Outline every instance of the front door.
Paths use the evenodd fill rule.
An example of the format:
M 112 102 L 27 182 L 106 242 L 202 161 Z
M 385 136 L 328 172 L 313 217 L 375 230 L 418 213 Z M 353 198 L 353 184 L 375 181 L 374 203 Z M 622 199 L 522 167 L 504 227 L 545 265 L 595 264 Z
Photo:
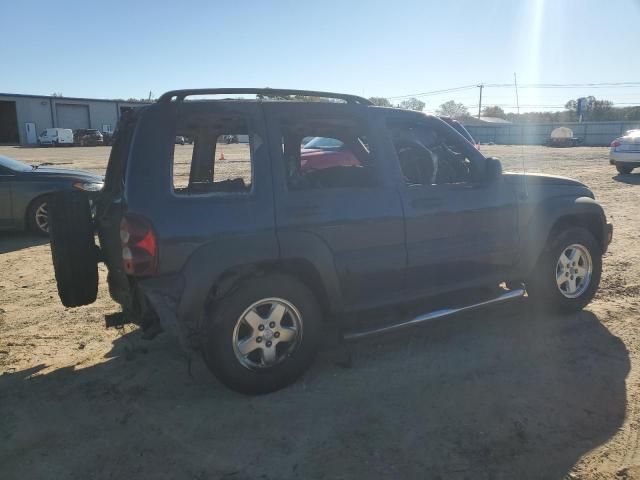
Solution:
M 402 177 L 401 189 L 406 218 L 408 261 L 406 286 L 409 296 L 420 296 L 488 284 L 496 284 L 508 277 L 514 265 L 517 245 L 517 205 L 515 191 L 500 178 L 488 183 L 484 174 L 485 160 L 479 152 L 448 125 L 436 118 L 423 118 L 408 122 L 403 118 L 387 118 L 390 139 L 394 144 Z
M 386 303 L 403 294 L 403 281 L 406 264 L 406 253 L 402 206 L 396 186 L 391 182 L 378 152 L 378 138 L 370 133 L 366 108 L 352 105 L 279 103 L 265 103 L 264 107 L 271 130 L 269 135 L 275 183 L 277 233 L 283 257 L 318 258 L 318 265 L 335 270 L 343 307 L 348 310 L 364 308 Z

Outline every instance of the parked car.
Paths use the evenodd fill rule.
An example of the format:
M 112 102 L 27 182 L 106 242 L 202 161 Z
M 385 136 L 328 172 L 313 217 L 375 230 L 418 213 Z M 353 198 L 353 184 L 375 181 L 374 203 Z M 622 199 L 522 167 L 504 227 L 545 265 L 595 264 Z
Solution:
M 53 146 L 61 146 L 65 145 L 69 146 L 73 145 L 74 140 L 73 133 L 71 129 L 59 128 L 48 128 L 43 131 L 38 138 L 38 144 L 42 146 L 46 145 Z
M 224 143 L 229 144 L 235 144 L 240 143 L 244 144 L 249 143 L 249 136 L 247 135 L 239 134 L 241 135 L 237 135 L 233 134 L 235 135 L 224 135 L 222 139 Z
M 173 143 L 183 145 L 186 143 L 184 136 L 176 136 L 175 138 L 175 142 Z
M 632 172 L 634 168 L 640 167 L 640 129 L 638 130 L 629 130 L 622 136 L 617 138 L 611 143 L 609 157 L 611 165 L 615 165 L 617 171 L 621 174 L 628 174 Z
M 49 230 L 48 211 L 48 204 L 52 194 L 61 191 L 72 191 L 82 192 L 87 198 L 91 198 L 103 185 L 102 177 L 78 170 L 51 168 L 45 164 L 31 166 L 22 162 L 0 155 L 0 230 L 21 230 L 28 229 L 38 234 L 47 235 Z
M 104 144 L 104 139 L 102 134 L 99 130 L 95 129 L 79 129 L 74 132 L 74 143 L 81 146 L 96 146 Z
M 366 150 L 366 146 L 361 139 L 357 139 L 359 145 L 346 146 L 342 141 L 333 138 L 319 137 L 314 137 L 305 142 L 301 150 L 301 162 L 300 167 L 303 172 L 341 166 L 359 166 L 360 162 L 356 156 L 351 150 L 356 151 L 360 149 Z
M 397 330 L 456 313 L 520 298 L 527 292 L 530 304 L 565 312 L 579 311 L 593 299 L 600 280 L 603 254 L 611 241 L 612 227 L 590 189 L 576 180 L 546 175 L 503 173 L 499 159 L 487 158 L 444 120 L 418 112 L 373 106 L 368 100 L 356 96 L 318 92 L 248 89 L 204 89 L 167 92 L 155 103 L 124 115 L 109 160 L 104 188 L 96 200 L 96 223 L 100 247 L 96 246 L 86 199 L 72 192 L 57 195 L 52 208 L 51 229 L 52 254 L 60 298 L 65 306 L 87 305 L 96 299 L 99 259 L 107 264 L 110 295 L 124 308 L 121 316 L 108 318 L 110 324 L 136 322 L 150 338 L 164 329 L 176 333 L 184 347 L 202 352 L 207 366 L 226 386 L 244 393 L 257 394 L 279 389 L 295 381 L 311 363 L 321 341 L 329 332 L 326 322 L 336 319 L 347 341 Z M 335 139 L 336 148 L 347 146 L 358 163 L 309 169 L 302 167 L 308 138 Z M 353 324 L 353 313 L 399 304 L 413 304 L 417 299 L 429 299 L 432 310 L 380 323 L 369 313 Z M 226 100 L 184 101 L 193 94 L 326 96 L 341 102 L 309 102 Z M 217 163 L 217 140 L 222 135 L 247 135 L 251 143 L 244 160 Z M 175 134 L 192 136 L 195 140 L 190 166 L 173 154 Z

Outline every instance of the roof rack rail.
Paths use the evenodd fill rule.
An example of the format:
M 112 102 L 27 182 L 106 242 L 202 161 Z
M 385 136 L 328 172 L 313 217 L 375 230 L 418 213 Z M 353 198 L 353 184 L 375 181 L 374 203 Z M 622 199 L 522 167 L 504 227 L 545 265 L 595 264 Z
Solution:
M 201 89 L 191 89 L 175 90 L 169 91 L 160 96 L 157 103 L 167 103 L 173 100 L 182 101 L 188 96 L 201 95 L 232 94 L 250 94 L 275 96 L 284 95 L 297 95 L 339 99 L 351 104 L 372 105 L 370 101 L 362 97 L 346 94 L 318 91 L 287 89 L 255 88 L 205 88 Z

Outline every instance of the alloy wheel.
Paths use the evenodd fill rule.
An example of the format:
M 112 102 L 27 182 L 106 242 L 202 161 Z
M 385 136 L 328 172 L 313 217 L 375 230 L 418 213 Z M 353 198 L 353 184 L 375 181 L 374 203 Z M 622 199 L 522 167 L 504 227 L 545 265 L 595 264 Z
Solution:
M 38 228 L 45 233 L 49 233 L 48 218 L 48 209 L 46 201 L 38 207 L 35 212 L 35 223 Z
M 556 280 L 557 286 L 561 294 L 567 298 L 576 298 L 582 295 L 588 288 L 590 284 L 593 268 L 593 264 L 591 256 L 587 248 L 579 244 L 572 244 L 565 248 L 562 252 L 556 264 Z
M 250 306 L 239 316 L 233 332 L 233 349 L 236 357 L 240 364 L 249 369 L 260 369 L 272 367 L 282 362 L 292 354 L 300 343 L 302 336 L 302 316 L 296 307 L 286 300 L 279 298 L 268 298 L 257 301 Z

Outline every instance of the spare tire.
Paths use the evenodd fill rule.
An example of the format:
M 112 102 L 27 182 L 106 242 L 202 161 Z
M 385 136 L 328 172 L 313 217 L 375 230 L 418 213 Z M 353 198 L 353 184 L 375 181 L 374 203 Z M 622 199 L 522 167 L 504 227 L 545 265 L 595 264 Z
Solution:
M 49 213 L 49 223 L 50 243 L 53 263 L 59 296 L 63 305 L 67 307 L 74 307 L 91 304 L 96 300 L 98 287 L 97 249 L 94 239 L 94 230 L 89 199 L 82 192 L 60 192 L 53 195 L 50 200 Z

